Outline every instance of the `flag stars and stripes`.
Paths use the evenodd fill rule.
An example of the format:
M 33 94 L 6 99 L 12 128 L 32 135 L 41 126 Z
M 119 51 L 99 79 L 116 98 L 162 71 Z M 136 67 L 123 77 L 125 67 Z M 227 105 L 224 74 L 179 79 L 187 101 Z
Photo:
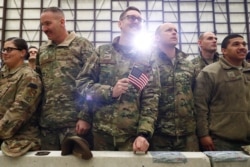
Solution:
M 131 72 L 128 77 L 128 78 L 130 81 L 137 89 L 142 90 L 147 84 L 149 80 L 148 76 L 145 74 L 139 69 L 135 67 L 134 66 Z

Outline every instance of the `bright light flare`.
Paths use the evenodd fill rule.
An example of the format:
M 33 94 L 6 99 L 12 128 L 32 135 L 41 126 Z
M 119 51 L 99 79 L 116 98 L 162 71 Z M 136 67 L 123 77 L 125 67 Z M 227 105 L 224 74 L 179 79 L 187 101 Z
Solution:
M 147 32 L 140 32 L 142 33 L 138 33 L 135 37 L 134 39 L 134 43 L 133 45 L 137 50 L 145 52 L 150 51 L 153 45 L 154 41 L 154 36 L 151 34 Z

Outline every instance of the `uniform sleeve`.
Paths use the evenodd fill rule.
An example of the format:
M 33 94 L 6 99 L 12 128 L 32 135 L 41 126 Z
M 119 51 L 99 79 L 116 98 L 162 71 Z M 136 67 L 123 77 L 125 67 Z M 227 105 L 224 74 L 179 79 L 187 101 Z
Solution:
M 85 101 L 82 108 L 78 114 L 77 118 L 81 120 L 83 120 L 89 123 L 90 124 L 92 124 L 93 119 L 92 121 L 92 115 L 91 108 L 86 101 Z
M 84 86 L 88 84 L 86 82 L 91 74 L 89 74 L 88 70 L 93 70 L 89 68 L 91 67 L 95 64 L 96 60 L 95 59 L 97 58 L 95 52 L 95 50 L 92 44 L 87 39 L 82 41 L 84 42 L 81 44 L 82 48 L 81 53 L 82 64 L 82 68 L 77 77 L 75 80 L 76 84 L 77 93 L 80 100 L 78 104 L 79 110 L 79 114 L 78 112 L 77 118 L 85 121 L 91 124 L 92 120 L 92 117 L 90 111 L 91 108 L 90 107 L 86 100 L 86 94 Z M 79 38 L 82 39 L 82 38 L 83 37 Z
M 209 113 L 209 109 L 210 93 L 212 90 L 212 83 L 211 79 L 207 73 L 203 71 L 201 71 L 197 77 L 196 80 L 196 82 L 194 90 L 194 96 L 196 112 L 197 128 L 197 133 L 198 137 L 201 137 L 209 135 L 209 121 L 208 123 L 209 118 L 208 117 Z
M 99 76 L 100 72 L 99 63 L 99 53 L 100 52 L 96 51 L 88 58 L 84 66 L 77 77 L 76 82 L 76 86 L 78 91 L 83 97 L 85 102 L 84 106 L 78 115 L 78 118 L 86 121 L 90 123 L 91 119 L 90 113 L 91 109 L 91 102 L 96 101 L 108 103 L 112 102 L 113 100 L 110 95 L 110 93 L 111 85 L 102 85 L 99 83 Z
M 86 64 L 85 65 L 77 77 L 76 82 L 76 84 L 77 88 L 81 95 L 85 97 L 87 101 L 95 100 L 96 101 L 103 102 L 107 102 L 112 101 L 112 98 L 110 98 L 110 89 L 112 85 L 107 85 L 101 84 L 99 83 L 100 67 L 100 63 L 99 65 L 100 59 L 99 59 L 101 52 L 97 49 L 87 60 Z
M 17 83 L 17 88 L 15 94 L 15 98 L 11 106 L 12 107 L 7 108 L 6 107 L 7 111 L 2 111 L 5 113 L 0 121 L 0 138 L 2 139 L 6 139 L 11 137 L 16 134 L 16 133 L 31 117 L 36 110 L 38 105 L 39 105 L 41 97 L 41 93 L 42 87 L 40 78 L 38 76 L 36 77 L 27 76 L 23 76 L 18 79 L 20 79 Z
M 149 81 L 146 87 L 143 89 L 141 97 L 140 112 L 139 124 L 137 132 L 138 135 L 143 134 L 147 134 L 148 137 L 151 137 L 153 135 L 155 122 L 156 122 L 158 114 L 158 102 L 160 94 L 160 81 L 159 70 L 157 66 L 155 65 L 153 65 L 149 77 Z

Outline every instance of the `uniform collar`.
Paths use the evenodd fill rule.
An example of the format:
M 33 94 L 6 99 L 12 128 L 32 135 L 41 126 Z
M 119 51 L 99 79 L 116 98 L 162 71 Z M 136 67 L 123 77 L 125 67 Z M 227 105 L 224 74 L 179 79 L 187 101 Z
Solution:
M 221 64 L 224 69 L 228 69 L 237 68 L 238 70 L 238 67 L 233 65 L 227 61 L 224 57 L 220 57 L 219 61 L 220 61 Z M 243 60 L 242 64 L 243 68 L 244 69 L 248 71 L 250 70 L 250 63 L 247 63 L 246 60 Z
M 75 39 L 76 35 L 74 31 L 70 32 L 68 32 L 68 35 L 63 42 L 57 45 L 58 46 L 69 46 L 71 42 Z M 47 46 L 52 45 L 56 45 L 50 40 L 48 40 L 47 45 Z

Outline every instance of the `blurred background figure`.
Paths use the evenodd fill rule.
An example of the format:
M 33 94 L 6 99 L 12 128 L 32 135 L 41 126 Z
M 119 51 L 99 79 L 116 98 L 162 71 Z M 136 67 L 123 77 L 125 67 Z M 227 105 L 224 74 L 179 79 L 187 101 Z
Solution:
M 193 59 L 192 62 L 195 66 L 196 75 L 206 66 L 219 60 L 219 55 L 217 51 L 217 36 L 212 32 L 205 32 L 200 35 L 197 43 L 200 51 L 200 55 Z
M 36 64 L 36 59 L 38 51 L 38 48 L 35 46 L 30 46 L 28 50 L 28 62 L 29 66 L 33 69 L 37 68 L 36 67 L 35 62 Z

